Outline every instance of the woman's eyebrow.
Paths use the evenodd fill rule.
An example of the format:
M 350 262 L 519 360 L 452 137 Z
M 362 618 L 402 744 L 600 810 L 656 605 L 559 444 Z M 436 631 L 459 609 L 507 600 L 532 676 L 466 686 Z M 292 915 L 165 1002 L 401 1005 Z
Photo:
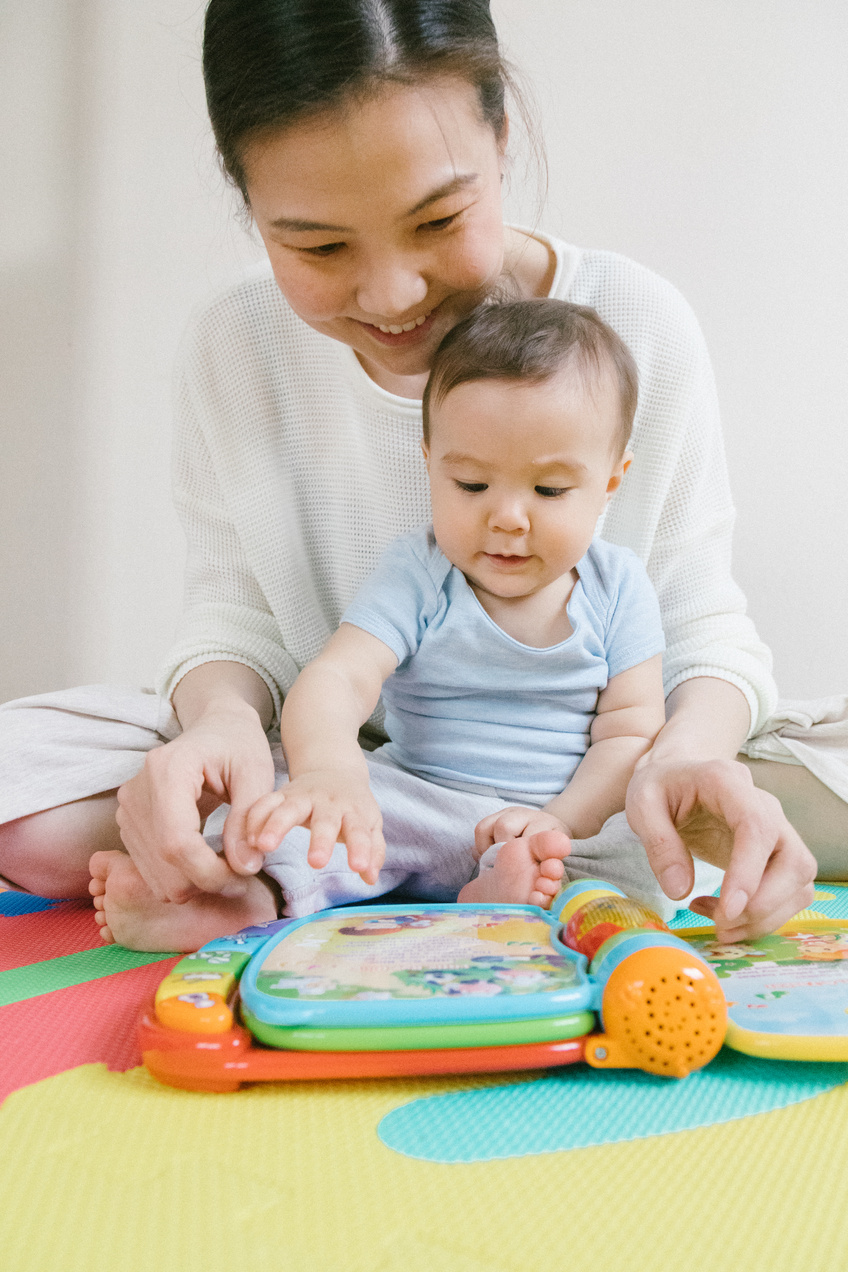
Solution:
M 297 218 L 279 217 L 270 222 L 271 228 L 300 232 L 320 231 L 338 233 L 351 233 L 350 229 L 345 227 Z
M 466 173 L 456 175 L 426 196 L 404 214 L 407 218 L 415 215 L 434 203 L 474 184 L 479 180 L 479 173 Z M 279 217 L 270 222 L 271 228 L 286 230 L 292 232 L 323 232 L 343 234 L 353 233 L 352 228 L 332 224 L 298 218 Z
M 479 173 L 466 173 L 464 174 L 457 174 L 447 182 L 428 195 L 408 211 L 407 216 L 412 216 L 421 211 L 428 206 L 479 181 Z

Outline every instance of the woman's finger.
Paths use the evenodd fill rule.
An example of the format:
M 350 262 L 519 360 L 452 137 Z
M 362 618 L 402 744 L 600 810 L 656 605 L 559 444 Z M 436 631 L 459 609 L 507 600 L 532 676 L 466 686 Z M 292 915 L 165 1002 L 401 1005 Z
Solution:
M 744 908 L 737 914 L 728 911 L 724 903 L 724 888 L 712 915 L 717 932 L 723 940 L 751 939 L 774 930 L 812 902 L 817 865 L 815 860 L 792 827 L 788 825 L 777 846 L 770 854 L 759 879 L 752 889 Z
M 707 794 L 702 801 L 708 812 L 725 823 L 731 832 L 732 845 L 716 913 L 717 924 L 726 931 L 731 925 L 745 922 L 741 916 L 756 912 L 759 918 L 776 906 L 783 908 L 798 894 L 799 884 L 814 877 L 815 864 L 800 838 L 785 818 L 781 806 L 775 797 L 754 787 L 746 772 L 744 780 L 732 781 Z M 760 897 L 753 912 L 750 907 L 754 897 Z
M 626 815 L 629 824 L 644 846 L 652 869 L 666 894 L 672 899 L 683 899 L 691 890 L 694 883 L 694 867 L 691 854 L 676 830 L 666 790 L 658 783 L 641 781 L 633 794 L 628 790 L 626 802 Z
M 250 851 L 247 830 L 247 821 L 250 812 L 263 797 L 273 796 L 275 778 L 273 760 L 263 736 L 263 745 L 257 745 L 255 754 L 247 755 L 242 754 L 230 767 L 227 783 L 228 801 L 231 807 L 224 824 L 222 836 L 225 854 L 230 864 L 237 872 L 252 873 L 262 864 L 256 865 L 256 853 Z
M 141 875 L 157 899 L 183 904 L 200 891 L 232 896 L 243 894 L 245 885 L 205 841 L 200 833 L 200 823 L 197 801 L 199 791 L 184 783 L 174 785 L 164 806 L 150 787 L 149 775 L 143 773 L 119 789 L 117 819 L 122 838 Z

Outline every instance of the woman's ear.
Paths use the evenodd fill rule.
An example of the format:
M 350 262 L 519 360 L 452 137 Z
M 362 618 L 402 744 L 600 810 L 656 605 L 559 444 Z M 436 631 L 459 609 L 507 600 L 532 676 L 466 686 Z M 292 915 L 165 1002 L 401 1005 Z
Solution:
M 429 471 L 429 460 L 430 462 L 429 448 L 427 444 L 423 438 L 422 439 L 420 445 L 423 456 Z
M 606 500 L 607 502 L 618 489 L 622 483 L 623 479 L 633 460 L 633 453 L 629 450 L 625 450 L 613 469 L 608 482 L 606 492 Z

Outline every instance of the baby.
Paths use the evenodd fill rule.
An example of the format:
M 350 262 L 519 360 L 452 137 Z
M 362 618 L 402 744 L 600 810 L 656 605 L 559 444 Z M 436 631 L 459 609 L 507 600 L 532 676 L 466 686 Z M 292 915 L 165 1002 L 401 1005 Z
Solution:
M 292 836 L 309 834 L 308 863 L 318 871 L 332 860 L 338 891 L 322 894 L 321 903 L 356 899 L 402 886 L 406 894 L 441 899 L 472 901 L 548 904 L 560 885 L 571 840 L 593 837 L 611 815 L 623 809 L 628 781 L 665 721 L 660 659 L 664 644 L 657 600 L 642 564 L 630 550 L 593 538 L 599 518 L 633 459 L 627 448 L 637 397 L 636 367 L 627 348 L 593 310 L 550 299 L 486 306 L 451 330 L 437 353 L 424 400 L 423 450 L 431 483 L 433 525 L 392 542 L 319 656 L 305 667 L 285 701 L 280 727 L 290 780 L 254 805 L 247 820 L 248 844 L 265 853 L 265 872 L 278 880 L 291 913 L 298 913 L 297 898 L 285 877 Z M 370 756 L 361 751 L 357 734 L 383 694 L 389 743 Z M 488 814 L 479 818 L 481 799 L 490 801 Z M 451 799 L 458 812 L 444 825 Z M 349 872 L 338 856 L 345 844 Z
M 399 891 L 407 898 L 549 904 L 559 887 L 573 838 L 592 873 L 631 888 L 635 876 L 655 887 L 647 860 L 613 859 L 606 837 L 592 841 L 608 818 L 623 809 L 626 789 L 637 760 L 648 751 L 664 720 L 660 657 L 664 645 L 657 601 L 642 564 L 630 550 L 593 538 L 599 518 L 632 461 L 627 445 L 636 405 L 637 377 L 631 354 L 594 311 L 551 299 L 483 307 L 451 331 L 438 351 L 425 396 L 423 449 L 431 481 L 433 524 L 394 541 L 343 615 L 338 630 L 301 674 L 285 699 L 281 723 L 283 750 L 274 752 L 278 789 L 258 801 L 247 814 L 247 843 L 262 866 L 239 897 L 201 894 L 180 905 L 155 900 L 129 857 L 111 852 L 107 879 L 91 883 L 102 937 L 141 949 L 190 949 L 245 926 Z M 390 742 L 369 755 L 359 748 L 358 733 L 383 694 Z

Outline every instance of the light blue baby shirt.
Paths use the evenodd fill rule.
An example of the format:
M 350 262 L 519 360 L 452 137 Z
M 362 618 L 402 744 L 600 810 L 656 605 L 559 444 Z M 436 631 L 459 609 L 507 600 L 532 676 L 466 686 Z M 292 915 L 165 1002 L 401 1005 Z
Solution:
M 579 577 L 566 608 L 573 634 L 561 643 L 544 649 L 526 646 L 505 633 L 485 612 L 460 570 L 452 566 L 435 543 L 431 527 L 404 535 L 390 545 L 341 618 L 381 639 L 397 656 L 400 664 L 382 688 L 390 743 L 383 749 L 398 764 L 434 782 L 470 784 L 551 796 L 564 789 L 588 748 L 598 696 L 610 678 L 661 652 L 665 647 L 657 598 L 642 563 L 630 549 L 596 540 L 576 567 Z

